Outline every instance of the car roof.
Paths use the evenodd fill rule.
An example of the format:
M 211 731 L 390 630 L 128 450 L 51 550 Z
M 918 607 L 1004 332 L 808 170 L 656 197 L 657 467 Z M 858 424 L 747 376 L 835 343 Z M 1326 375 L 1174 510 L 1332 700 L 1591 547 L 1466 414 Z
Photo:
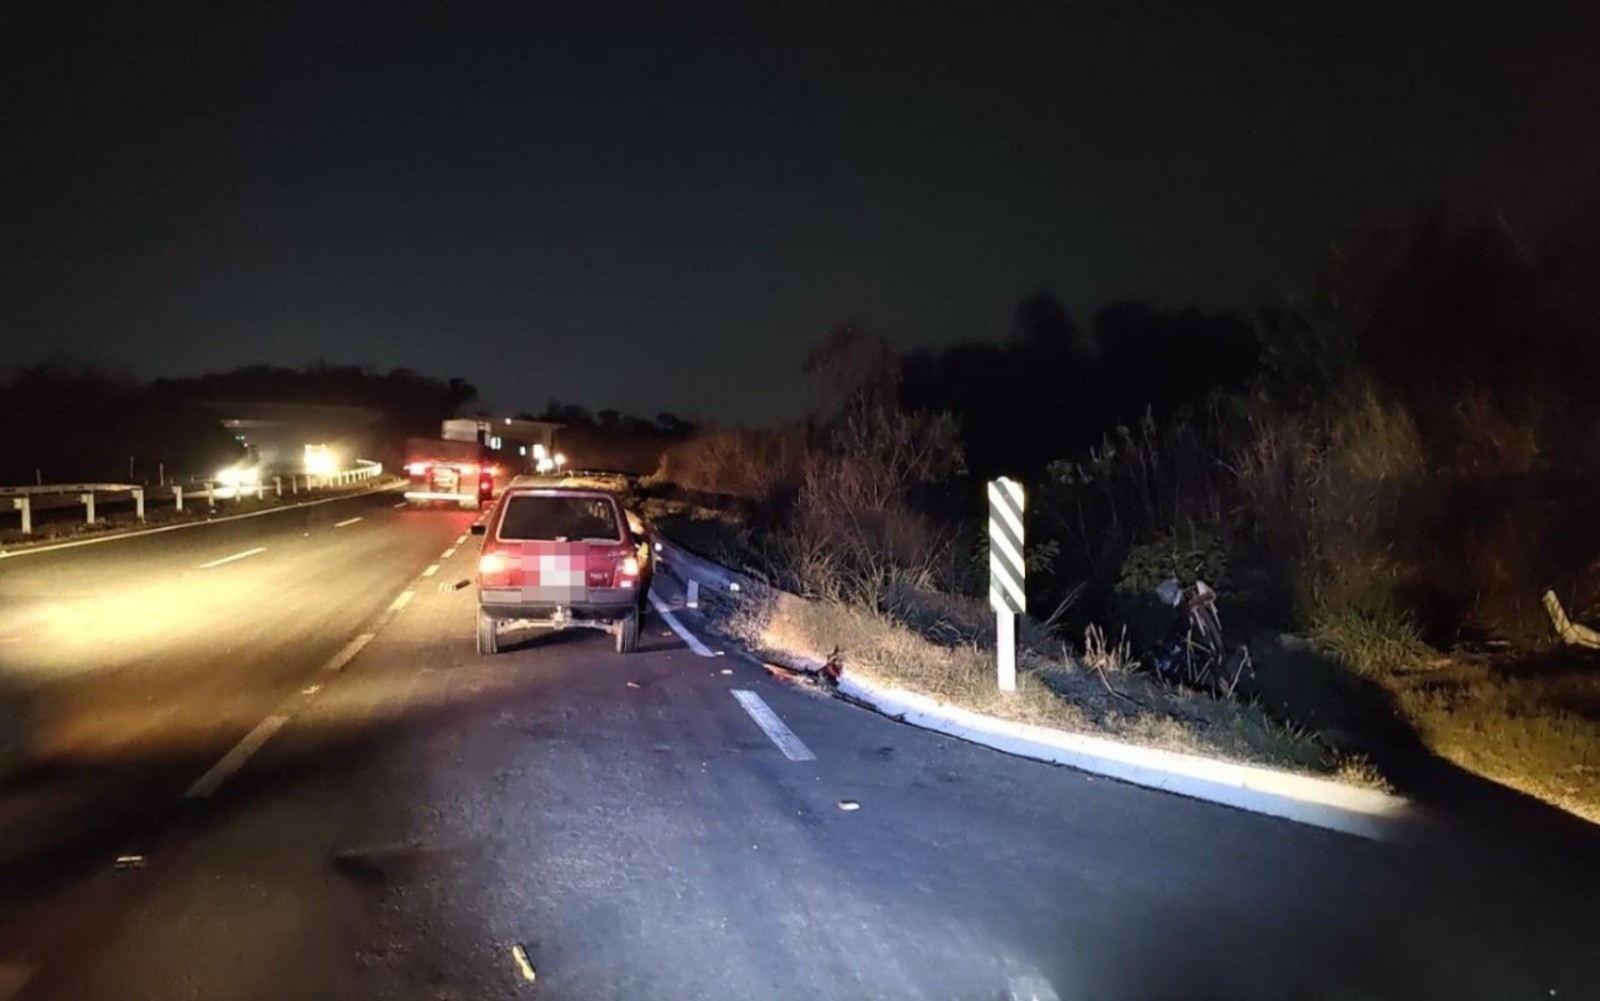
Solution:
M 616 501 L 615 495 L 607 490 L 591 487 L 568 486 L 537 477 L 516 477 L 503 491 L 504 495 L 562 496 L 604 498 Z

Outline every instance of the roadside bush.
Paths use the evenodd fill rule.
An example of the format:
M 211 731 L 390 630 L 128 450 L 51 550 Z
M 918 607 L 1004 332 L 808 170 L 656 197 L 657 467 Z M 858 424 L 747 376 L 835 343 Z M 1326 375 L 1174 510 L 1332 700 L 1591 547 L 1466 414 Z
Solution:
M 799 424 L 772 429 L 706 429 L 665 450 L 652 482 L 665 482 L 695 492 L 733 496 L 747 501 L 764 501 L 798 485 L 809 449 L 807 429 Z
M 881 611 L 887 589 L 898 584 L 927 589 L 955 589 L 961 570 L 955 558 L 957 530 L 915 507 L 916 491 L 957 475 L 962 468 L 958 426 L 949 416 L 915 414 L 873 406 L 850 409 L 840 417 L 819 446 L 806 456 L 803 475 L 788 521 L 788 529 L 777 541 L 774 566 L 804 593 L 855 603 Z
M 1311 624 L 1312 636 L 1320 646 L 1358 673 L 1370 675 L 1396 672 L 1418 663 L 1427 655 L 1427 649 L 1413 618 L 1404 611 L 1389 607 L 1371 608 L 1348 607 L 1318 614 Z

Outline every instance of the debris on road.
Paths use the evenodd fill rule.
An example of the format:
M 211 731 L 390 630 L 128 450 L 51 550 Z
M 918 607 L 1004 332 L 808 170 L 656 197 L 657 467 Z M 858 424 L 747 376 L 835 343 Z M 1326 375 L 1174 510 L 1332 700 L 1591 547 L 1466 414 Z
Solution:
M 114 863 L 114 868 L 118 870 L 127 870 L 144 868 L 146 859 L 142 854 L 132 853 L 117 856 Z
M 463 579 L 451 582 L 443 582 L 438 585 L 439 592 L 448 593 L 468 587 L 472 582 L 467 579 Z
M 511 950 L 515 962 L 524 981 L 531 983 L 536 981 L 536 971 L 529 958 L 526 950 L 521 943 L 514 943 Z
M 319 692 L 322 686 L 319 684 L 314 684 L 306 687 L 301 690 L 301 694 L 305 696 L 311 696 Z
M 725 668 L 718 672 L 722 675 L 730 675 L 734 672 L 731 669 Z
M 841 649 L 836 645 L 823 665 L 821 671 L 822 675 L 836 686 L 841 678 L 844 668 Z
M 857 801 L 847 799 L 838 801 L 838 807 L 841 811 L 850 812 L 856 811 L 860 809 L 860 805 Z
M 633 689 L 637 689 L 642 688 L 638 682 L 631 680 L 626 682 L 626 687 Z
M 837 647 L 829 660 L 818 669 L 812 670 L 791 668 L 769 662 L 763 662 L 763 666 L 771 676 L 780 681 L 809 685 L 830 692 L 836 691 L 843 668 Z

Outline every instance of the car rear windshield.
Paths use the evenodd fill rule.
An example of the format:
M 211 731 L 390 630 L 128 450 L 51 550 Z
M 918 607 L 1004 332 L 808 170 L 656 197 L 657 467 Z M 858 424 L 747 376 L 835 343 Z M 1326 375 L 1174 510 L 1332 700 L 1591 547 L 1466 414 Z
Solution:
M 509 496 L 498 533 L 500 539 L 515 540 L 572 541 L 588 540 L 612 542 L 621 541 L 621 532 L 614 502 L 610 498 L 600 497 L 522 495 Z

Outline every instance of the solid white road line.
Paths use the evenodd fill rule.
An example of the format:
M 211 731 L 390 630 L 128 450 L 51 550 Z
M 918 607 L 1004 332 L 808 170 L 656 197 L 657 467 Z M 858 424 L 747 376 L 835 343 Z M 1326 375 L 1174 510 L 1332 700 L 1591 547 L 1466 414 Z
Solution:
M 326 663 L 322 666 L 321 670 L 328 672 L 338 671 L 359 653 L 361 649 L 375 638 L 375 634 L 370 632 L 358 635 L 348 643 Z
M 273 715 L 267 717 L 243 738 L 209 770 L 191 785 L 184 795 L 189 799 L 203 799 L 211 796 L 257 752 L 264 743 L 288 722 L 288 716 Z
M 210 569 L 253 556 L 266 551 L 266 547 L 256 547 L 251 549 L 200 565 L 197 569 Z
M 714 656 L 713 652 L 698 638 L 691 633 L 666 606 L 653 591 L 649 596 L 650 602 L 657 612 L 675 633 L 698 655 L 704 657 Z
M 363 520 L 363 516 L 356 516 L 351 518 L 335 523 L 334 528 L 342 528 L 354 524 Z
M 430 577 L 436 574 L 440 568 L 439 564 L 430 564 L 422 573 L 422 577 Z
M 389 607 L 389 612 L 397 612 L 404 608 L 412 599 L 415 595 L 415 590 L 407 590 L 401 594 L 393 601 Z
M 733 690 L 732 694 L 745 710 L 790 761 L 816 760 L 816 756 L 783 722 L 758 694 L 747 690 Z

